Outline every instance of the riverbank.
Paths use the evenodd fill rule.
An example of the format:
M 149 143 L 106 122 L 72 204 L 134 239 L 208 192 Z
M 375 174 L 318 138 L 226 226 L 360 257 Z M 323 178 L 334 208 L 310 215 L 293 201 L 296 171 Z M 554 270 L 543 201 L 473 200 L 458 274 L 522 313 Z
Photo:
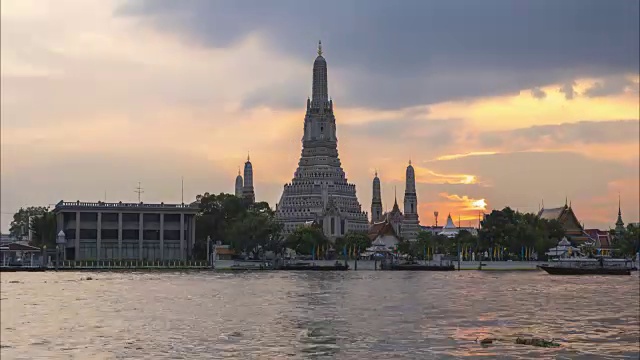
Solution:
M 494 262 L 486 261 L 482 261 L 482 271 L 532 271 L 537 270 L 537 265 L 541 264 L 544 262 L 524 261 L 498 261 Z M 349 271 L 373 271 L 380 270 L 380 262 L 368 260 L 348 260 Z M 230 270 L 233 265 L 251 264 L 249 262 L 245 262 L 230 260 L 217 260 L 214 265 L 216 270 Z M 478 270 L 479 266 L 479 262 L 475 261 L 464 261 L 460 263 L 460 270 Z M 314 261 L 304 261 L 307 263 L 312 263 L 323 266 L 331 266 L 335 264 L 335 260 L 318 260 Z M 454 262 L 456 269 L 458 269 L 458 263 Z M 339 262 L 344 265 L 344 259 Z M 431 262 L 435 265 L 437 263 Z

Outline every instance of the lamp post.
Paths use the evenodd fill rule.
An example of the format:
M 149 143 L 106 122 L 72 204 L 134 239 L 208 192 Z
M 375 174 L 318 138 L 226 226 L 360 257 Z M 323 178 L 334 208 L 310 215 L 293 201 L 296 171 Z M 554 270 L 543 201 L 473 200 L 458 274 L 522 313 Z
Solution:
M 65 233 L 61 230 L 58 234 L 56 238 L 56 263 L 55 267 L 57 271 L 59 264 L 60 258 L 60 254 L 61 248 L 63 252 L 64 251 L 66 242 L 66 237 Z
M 458 267 L 458 271 L 460 271 L 461 263 L 460 245 L 460 236 L 457 236 L 457 247 Z
M 211 241 L 211 237 L 209 236 L 207 236 L 207 248 L 206 248 L 207 264 L 208 268 L 211 264 L 211 256 L 210 251 Z

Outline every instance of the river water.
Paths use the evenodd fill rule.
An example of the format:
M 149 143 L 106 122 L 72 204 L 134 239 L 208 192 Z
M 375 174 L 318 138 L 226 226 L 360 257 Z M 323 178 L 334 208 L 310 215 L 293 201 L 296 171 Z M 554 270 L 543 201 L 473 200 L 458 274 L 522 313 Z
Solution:
M 204 272 L 54 273 L 1 273 L 1 359 L 10 359 L 439 359 L 458 358 L 569 359 L 638 358 L 640 343 L 639 275 L 611 277 L 554 277 L 541 272 L 398 272 L 351 271 L 347 272 L 260 272 L 239 274 Z M 535 336 L 554 340 L 562 345 L 558 348 L 540 348 L 512 343 L 517 336 Z M 493 336 L 502 340 L 485 348 L 474 340 Z

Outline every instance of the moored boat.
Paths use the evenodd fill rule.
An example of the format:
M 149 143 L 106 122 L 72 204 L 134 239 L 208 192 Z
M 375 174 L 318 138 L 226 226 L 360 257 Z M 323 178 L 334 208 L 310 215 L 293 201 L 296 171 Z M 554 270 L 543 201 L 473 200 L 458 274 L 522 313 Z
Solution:
M 634 265 L 633 261 L 626 259 L 617 259 L 601 257 L 597 258 L 577 258 L 555 259 L 546 264 L 538 265 L 538 268 L 552 275 L 630 275 L 632 271 L 637 270 Z
M 443 258 L 438 262 L 427 262 L 421 263 L 414 261 L 409 261 L 400 263 L 395 261 L 389 262 L 383 261 L 380 266 L 381 271 L 382 270 L 409 271 L 455 271 L 455 266 L 451 258 Z
M 438 265 L 416 264 L 386 264 L 382 263 L 381 266 L 381 270 L 411 271 L 454 271 L 456 267 L 452 264 L 444 265 Z
M 294 263 L 284 264 L 274 269 L 278 270 L 299 271 L 345 271 L 349 269 L 348 264 L 342 264 L 337 262 L 333 265 L 319 265 L 312 263 L 304 263 L 300 262 Z

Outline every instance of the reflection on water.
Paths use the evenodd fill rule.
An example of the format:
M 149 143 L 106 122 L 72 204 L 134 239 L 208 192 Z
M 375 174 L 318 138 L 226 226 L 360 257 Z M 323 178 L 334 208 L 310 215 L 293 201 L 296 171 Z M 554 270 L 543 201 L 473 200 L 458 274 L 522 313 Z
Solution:
M 128 359 L 132 358 L 177 359 L 424 359 L 492 357 L 509 358 L 638 358 L 640 327 L 638 273 L 628 277 L 553 277 L 541 272 L 509 273 L 469 271 L 442 273 L 360 271 L 332 273 L 275 272 L 228 274 L 203 272 L 175 273 L 3 273 L 1 279 L 1 359 Z M 540 348 L 513 344 L 517 336 L 533 336 L 553 339 L 561 344 L 561 348 Z M 484 348 L 474 340 L 492 336 L 501 340 Z

